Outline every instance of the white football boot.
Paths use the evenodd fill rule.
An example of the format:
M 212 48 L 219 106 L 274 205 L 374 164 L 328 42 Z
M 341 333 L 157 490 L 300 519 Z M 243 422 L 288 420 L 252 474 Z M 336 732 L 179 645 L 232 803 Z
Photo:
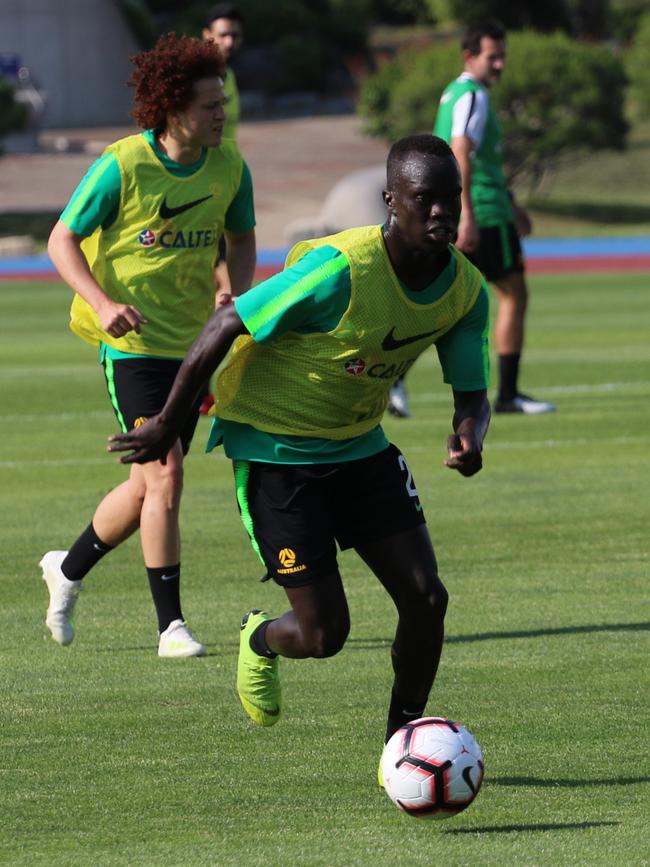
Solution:
M 82 581 L 71 581 L 65 577 L 61 570 L 61 564 L 67 555 L 68 551 L 49 551 L 43 557 L 39 564 L 43 572 L 42 576 L 48 587 L 50 601 L 46 616 L 46 624 L 50 631 L 53 639 L 63 646 L 70 644 L 74 638 L 74 628 L 71 621 L 79 593 L 83 588 Z
M 177 619 L 170 623 L 166 630 L 160 634 L 159 646 L 158 653 L 159 657 L 165 657 L 169 658 L 174 657 L 185 657 L 204 656 L 207 648 L 194 638 L 185 621 Z

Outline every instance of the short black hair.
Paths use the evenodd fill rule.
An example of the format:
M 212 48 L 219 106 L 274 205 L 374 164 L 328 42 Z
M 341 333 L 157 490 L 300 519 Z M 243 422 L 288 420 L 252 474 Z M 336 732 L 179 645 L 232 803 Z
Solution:
M 204 21 L 204 27 L 209 28 L 212 23 L 219 19 L 225 19 L 236 20 L 243 24 L 243 16 L 240 10 L 236 4 L 228 2 L 220 2 L 211 7 L 206 14 Z
M 444 159 L 450 157 L 454 158 L 453 151 L 447 142 L 441 138 L 430 134 L 418 134 L 405 137 L 394 143 L 390 149 L 387 159 L 387 184 L 390 189 L 401 173 L 403 166 L 412 155 L 418 155 L 431 156 Z
M 471 55 L 475 56 L 479 54 L 481 50 L 481 40 L 484 36 L 496 40 L 505 40 L 506 36 L 506 31 L 504 27 L 497 19 L 490 18 L 469 24 L 464 32 L 461 44 L 463 50 L 469 51 Z

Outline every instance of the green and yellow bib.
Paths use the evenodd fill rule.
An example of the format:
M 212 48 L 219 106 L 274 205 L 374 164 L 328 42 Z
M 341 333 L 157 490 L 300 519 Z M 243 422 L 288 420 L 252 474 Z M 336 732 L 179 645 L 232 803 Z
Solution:
M 380 421 L 386 407 L 388 392 L 395 379 L 405 373 L 426 348 L 453 327 L 474 306 L 483 277 L 460 253 L 451 248 L 457 263 L 456 277 L 446 293 L 429 305 L 416 304 L 407 298 L 390 263 L 379 225 L 352 229 L 324 238 L 301 242 L 291 249 L 285 266 L 293 264 L 309 250 L 328 244 L 342 251 L 350 266 L 351 292 L 349 307 L 331 332 L 303 334 L 289 332 L 267 343 L 257 343 L 248 335 L 238 337 L 217 372 L 215 412 L 219 418 L 246 423 L 269 433 L 345 440 L 368 432 Z
M 103 342 L 120 351 L 165 357 L 182 357 L 214 310 L 214 267 L 226 212 L 239 187 L 243 163 L 236 146 L 229 143 L 208 150 L 204 164 L 189 177 L 175 177 L 163 167 L 150 145 L 140 133 L 120 140 L 106 150 L 115 153 L 122 179 L 119 216 L 106 230 L 100 227 L 80 245 L 93 275 L 106 294 L 118 302 L 135 305 L 147 320 L 140 334 L 132 332 L 121 338 L 114 338 L 104 332 L 92 307 L 77 294 L 73 300 L 70 327 L 78 335 L 92 344 Z

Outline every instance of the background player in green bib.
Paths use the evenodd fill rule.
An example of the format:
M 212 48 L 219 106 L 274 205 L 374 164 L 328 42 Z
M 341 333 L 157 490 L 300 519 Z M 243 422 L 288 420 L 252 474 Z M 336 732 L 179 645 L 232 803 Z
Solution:
M 403 455 L 388 442 L 380 425 L 391 384 L 429 345 L 436 344 L 445 379 L 453 388 L 455 409 L 446 465 L 469 477 L 482 467 L 482 447 L 489 421 L 487 354 L 488 298 L 482 274 L 451 246 L 460 213 L 460 175 L 450 147 L 439 138 L 423 134 L 397 141 L 387 158 L 386 224 L 350 229 L 326 238 L 298 243 L 289 254 L 286 270 L 217 311 L 187 355 L 162 413 L 130 433 L 112 437 L 109 451 L 135 450 L 123 459 L 127 463 L 165 458 L 204 379 L 216 368 L 216 416 L 210 446 L 222 443 L 233 462 L 238 502 L 244 524 L 268 575 L 284 587 L 291 609 L 275 620 L 255 608 L 244 616 L 241 626 L 237 686 L 245 710 L 258 725 L 274 725 L 282 712 L 278 657 L 328 657 L 342 649 L 349 631 L 349 612 L 336 557 L 336 545 L 357 550 L 397 605 L 398 626 L 391 654 L 395 676 L 388 713 L 387 738 L 405 721 L 422 716 L 441 656 L 447 600 L 413 478 Z
M 240 115 L 240 100 L 236 77 L 231 62 L 238 52 L 243 42 L 243 17 L 238 7 L 234 3 L 222 2 L 211 7 L 204 20 L 202 34 L 203 40 L 212 40 L 220 50 L 226 64 L 226 75 L 224 83 L 224 94 L 225 100 L 224 109 L 226 117 L 222 135 L 224 141 L 236 142 Z M 226 258 L 225 244 L 222 238 L 219 249 L 219 256 L 215 270 L 215 301 L 217 306 L 231 302 L 233 293 L 233 287 L 229 274 Z M 202 401 L 201 412 L 206 415 L 213 403 L 213 395 L 209 390 Z
M 456 244 L 483 272 L 496 288 L 498 300 L 495 339 L 499 362 L 499 390 L 494 407 L 496 412 L 544 413 L 556 409 L 553 404 L 536 400 L 520 392 L 518 385 L 520 359 L 524 341 L 524 326 L 528 295 L 524 272 L 524 261 L 519 238 L 530 233 L 531 225 L 525 211 L 514 204 L 508 190 L 504 169 L 501 125 L 490 101 L 489 89 L 498 82 L 505 65 L 506 53 L 505 30 L 496 20 L 468 26 L 462 41 L 464 72 L 443 91 L 433 132 L 450 143 L 460 167 L 463 187 L 461 216 Z
M 131 81 L 135 88 L 134 116 L 145 132 L 116 141 L 88 171 L 52 232 L 48 250 L 60 274 L 76 292 L 71 309 L 71 330 L 99 349 L 111 400 L 121 428 L 125 431 L 161 410 L 182 359 L 214 309 L 214 270 L 218 242 L 225 230 L 232 281 L 240 293 L 250 286 L 255 268 L 254 214 L 250 174 L 234 143 L 221 142 L 224 122 L 223 58 L 215 45 L 170 34 L 161 38 L 153 49 L 132 58 L 136 68 Z M 160 656 L 196 656 L 206 651 L 187 628 L 180 605 L 180 547 L 179 512 L 183 477 L 183 457 L 189 447 L 198 415 L 198 405 L 190 409 L 165 462 L 132 468 L 129 479 L 110 492 L 98 506 L 89 525 L 68 551 L 49 551 L 40 562 L 51 598 L 46 621 L 54 639 L 64 646 L 73 640 L 72 614 L 83 578 L 101 557 L 139 529 L 144 559 L 158 618 Z
M 226 77 L 224 83 L 225 109 L 226 119 L 223 131 L 223 140 L 237 141 L 237 130 L 240 118 L 240 100 L 235 72 L 232 68 L 231 63 L 241 47 L 243 40 L 243 17 L 240 10 L 234 3 L 222 2 L 211 7 L 205 18 L 205 22 L 202 33 L 204 39 L 214 41 L 221 53 L 226 64 Z

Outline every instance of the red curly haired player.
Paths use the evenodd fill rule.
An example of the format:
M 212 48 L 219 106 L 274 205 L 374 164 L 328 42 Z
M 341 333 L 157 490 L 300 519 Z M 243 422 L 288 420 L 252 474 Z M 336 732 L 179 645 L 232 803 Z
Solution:
M 230 274 L 237 294 L 250 287 L 255 267 L 255 221 L 250 173 L 234 144 L 222 142 L 225 62 L 215 44 L 168 33 L 151 49 L 132 58 L 135 68 L 130 83 L 135 89 L 133 116 L 144 131 L 115 142 L 89 169 L 51 233 L 48 250 L 60 274 L 75 292 L 71 313 L 71 328 L 77 335 L 98 348 L 111 402 L 123 432 L 161 411 L 182 359 L 214 309 L 214 267 L 220 237 L 225 233 Z M 139 530 L 145 565 L 158 618 L 160 657 L 204 655 L 206 649 L 189 632 L 180 605 L 180 545 L 179 512 L 183 478 L 183 459 L 189 448 L 200 408 L 196 405 L 188 415 L 166 461 L 132 467 L 127 479 L 103 498 L 86 528 L 67 551 L 48 551 L 40 562 L 51 599 L 45 621 L 57 643 L 67 646 L 75 637 L 71 619 L 83 578 L 104 555 Z M 114 631 L 120 629 L 118 611 Z

